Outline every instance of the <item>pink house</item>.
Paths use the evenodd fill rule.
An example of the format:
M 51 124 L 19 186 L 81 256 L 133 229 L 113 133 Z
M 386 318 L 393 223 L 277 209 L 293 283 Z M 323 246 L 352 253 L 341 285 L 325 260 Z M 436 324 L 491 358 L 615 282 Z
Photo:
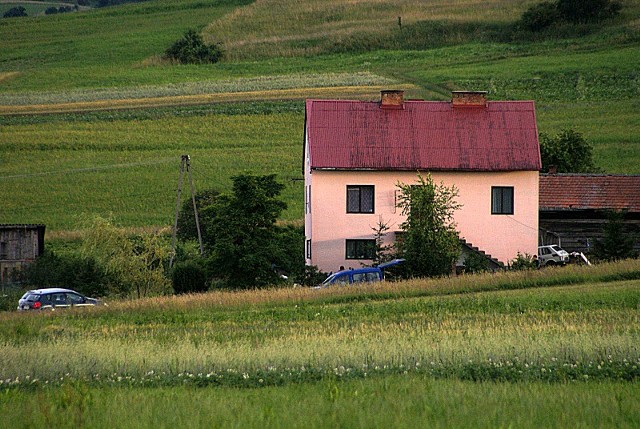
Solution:
M 394 241 L 404 219 L 396 205 L 398 181 L 408 184 L 416 182 L 418 172 L 431 174 L 436 182 L 457 186 L 462 208 L 454 214 L 461 239 L 505 264 L 519 253 L 537 254 L 540 153 L 533 101 L 487 101 L 485 92 L 457 91 L 449 102 L 405 100 L 402 91 L 382 91 L 381 101 L 306 100 L 304 156 L 306 263 L 328 272 L 337 270 L 342 266 L 355 268 L 370 262 L 374 227 L 382 221 L 391 228 L 385 239 Z

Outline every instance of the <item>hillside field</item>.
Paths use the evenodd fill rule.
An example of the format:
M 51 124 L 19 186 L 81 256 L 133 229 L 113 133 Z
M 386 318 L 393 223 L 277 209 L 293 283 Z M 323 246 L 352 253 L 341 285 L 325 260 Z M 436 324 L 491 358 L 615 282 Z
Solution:
M 152 1 L 59 15 L 5 19 L 0 24 L 0 85 L 0 221 L 4 223 L 46 223 L 50 239 L 76 229 L 79 221 L 91 214 L 112 215 L 119 224 L 130 227 L 165 227 L 171 224 L 181 154 L 191 154 L 196 188 L 227 189 L 234 173 L 277 174 L 286 187 L 283 195 L 289 206 L 284 219 L 297 221 L 302 218 L 301 164 L 305 98 L 351 98 L 377 100 L 382 88 L 403 88 L 409 98 L 447 100 L 454 89 L 488 89 L 490 99 L 532 99 L 536 101 L 539 132 L 552 134 L 569 127 L 581 132 L 594 146 L 597 166 L 610 173 L 640 173 L 639 38 L 640 4 L 627 0 L 621 16 L 603 26 L 560 31 L 556 34 L 526 39 L 511 31 L 512 25 L 533 1 L 434 1 L 426 5 L 418 0 L 349 2 L 301 0 Z M 228 55 L 220 64 L 196 66 L 170 65 L 161 59 L 163 51 L 189 28 L 201 29 L 207 40 L 221 43 Z
M 41 313 L 0 313 L 0 425 L 7 427 L 295 427 L 413 427 L 417 421 L 432 427 L 551 427 L 570 426 L 631 428 L 640 425 L 640 329 L 638 323 L 640 264 L 638 260 L 588 267 L 570 267 L 532 272 L 512 272 L 318 290 L 306 288 L 229 292 L 108 302 L 110 306 Z

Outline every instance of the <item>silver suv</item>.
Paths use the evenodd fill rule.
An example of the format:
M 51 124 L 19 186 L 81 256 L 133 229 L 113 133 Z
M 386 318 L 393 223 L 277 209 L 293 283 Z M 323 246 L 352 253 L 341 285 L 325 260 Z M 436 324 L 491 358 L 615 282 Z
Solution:
M 570 257 L 568 253 L 557 245 L 547 245 L 543 246 L 538 246 L 538 262 L 541 267 L 545 266 L 562 265 L 568 263 Z
M 44 288 L 46 289 L 29 290 L 20 298 L 17 310 L 39 310 L 61 308 L 102 305 L 101 301 L 93 298 L 89 298 L 79 293 L 72 290 L 60 288 Z

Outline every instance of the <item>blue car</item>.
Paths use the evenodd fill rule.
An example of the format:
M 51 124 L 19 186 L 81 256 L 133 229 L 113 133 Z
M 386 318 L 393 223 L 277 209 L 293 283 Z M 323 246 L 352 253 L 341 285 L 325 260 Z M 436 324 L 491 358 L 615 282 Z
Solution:
M 404 259 L 395 259 L 389 262 L 381 264 L 375 267 L 368 267 L 355 269 L 343 270 L 337 272 L 331 275 L 324 281 L 320 287 L 325 287 L 333 285 L 348 285 L 356 283 L 365 283 L 382 281 L 384 278 L 384 269 L 397 265 L 405 261 Z

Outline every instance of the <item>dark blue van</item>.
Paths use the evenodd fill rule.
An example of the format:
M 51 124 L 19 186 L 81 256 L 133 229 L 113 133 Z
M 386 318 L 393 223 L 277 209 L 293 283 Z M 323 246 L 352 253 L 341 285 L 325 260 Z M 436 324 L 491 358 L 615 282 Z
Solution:
M 348 285 L 356 283 L 364 283 L 382 281 L 384 278 L 384 269 L 401 263 L 405 261 L 404 259 L 395 259 L 389 262 L 381 264 L 375 267 L 368 267 L 353 269 L 339 271 L 331 275 L 322 283 L 321 287 L 325 287 L 333 285 Z

